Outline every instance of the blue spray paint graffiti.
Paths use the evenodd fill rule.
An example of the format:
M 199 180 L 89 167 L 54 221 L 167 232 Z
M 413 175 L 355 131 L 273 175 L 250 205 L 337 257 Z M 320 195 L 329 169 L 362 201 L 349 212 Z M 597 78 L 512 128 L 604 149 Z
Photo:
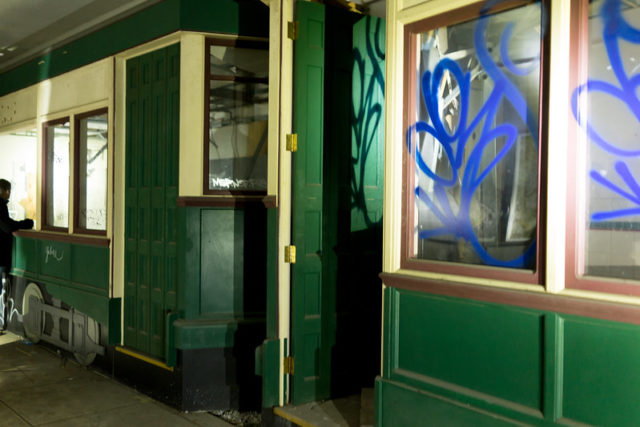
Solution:
M 538 121 L 534 109 L 529 106 L 525 97 L 493 58 L 486 41 L 487 27 L 490 21 L 489 10 L 497 2 L 489 2 L 479 18 L 474 31 L 474 44 L 477 60 L 486 74 L 493 82 L 493 88 L 475 117 L 470 117 L 471 88 L 472 74 L 464 71 L 456 61 L 445 57 L 439 61 L 432 71 L 426 70 L 421 77 L 421 93 L 430 121 L 419 120 L 410 126 L 406 133 L 406 145 L 414 160 L 418 171 L 432 181 L 432 193 L 418 184 L 414 190 L 417 203 L 423 203 L 440 223 L 440 227 L 418 231 L 419 239 L 429 239 L 438 236 L 449 235 L 467 242 L 484 264 L 507 267 L 529 267 L 537 250 L 535 238 L 516 258 L 504 260 L 491 255 L 483 245 L 472 224 L 471 205 L 481 184 L 518 141 L 518 129 L 514 124 L 499 120 L 498 113 L 503 103 L 508 102 L 522 121 L 537 147 L 538 131 Z M 419 133 L 428 133 L 433 137 L 433 141 L 441 146 L 449 164 L 450 176 L 441 176 L 424 161 L 419 144 L 413 142 Z M 456 82 L 458 90 L 458 126 L 448 125 L 451 130 L 447 130 L 439 106 L 439 90 L 445 77 Z M 515 24 L 511 23 L 504 27 L 501 34 L 500 63 L 509 72 L 517 76 L 524 76 L 539 68 L 539 55 L 528 68 L 518 68 L 508 55 L 508 48 Z M 459 185 L 459 205 L 456 213 L 452 207 L 448 192 Z M 499 138 L 505 141 L 487 165 L 488 150 Z M 468 154 L 466 150 L 474 134 L 478 134 L 477 141 Z
M 635 44 L 640 44 L 640 30 L 631 27 L 622 16 L 620 0 L 607 0 L 600 10 L 603 27 L 602 37 L 611 68 L 619 85 L 596 79 L 590 79 L 574 91 L 571 101 L 572 111 L 579 124 L 584 128 L 589 139 L 606 152 L 621 158 L 631 158 L 640 156 L 640 149 L 632 150 L 620 147 L 615 141 L 610 141 L 596 131 L 594 124 L 589 121 L 585 112 L 579 110 L 580 96 L 598 92 L 608 95 L 622 102 L 640 123 L 640 100 L 637 95 L 637 91 L 640 84 L 640 73 L 630 76 L 626 73 L 620 51 L 620 44 L 622 40 Z M 596 170 L 590 170 L 590 177 L 596 182 L 614 193 L 619 195 L 638 207 L 621 209 L 603 212 L 596 212 L 591 215 L 592 221 L 603 221 L 631 215 L 640 214 L 640 186 L 624 160 L 616 160 L 614 168 L 618 175 L 628 188 L 630 192 L 617 185 Z

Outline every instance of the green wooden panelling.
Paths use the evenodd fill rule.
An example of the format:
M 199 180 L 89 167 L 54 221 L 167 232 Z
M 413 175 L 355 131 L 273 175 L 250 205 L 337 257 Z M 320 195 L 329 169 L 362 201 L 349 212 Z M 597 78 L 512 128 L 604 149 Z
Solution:
M 330 346 L 322 344 L 323 337 L 321 325 L 322 271 L 323 150 L 324 40 L 325 7 L 314 3 L 296 2 L 296 18 L 299 23 L 299 36 L 294 45 L 294 130 L 298 135 L 298 149 L 293 158 L 293 207 L 292 242 L 296 247 L 296 262 L 292 267 L 292 352 L 296 360 L 296 371 L 293 377 L 293 400 L 295 404 L 326 398 L 329 394 Z
M 242 313 L 244 304 L 243 297 L 244 285 L 244 211 L 228 209 L 209 209 L 201 211 L 201 250 L 200 315 L 207 316 L 225 314 Z
M 37 274 L 40 270 L 40 259 L 38 245 L 40 240 L 17 237 L 14 240 L 12 255 L 12 274 L 23 276 L 26 274 Z
M 181 258 L 178 264 L 179 271 L 178 273 L 181 284 L 178 291 L 178 306 L 181 317 L 188 320 L 200 318 L 200 292 L 198 291 L 200 284 L 200 270 L 201 250 L 200 243 L 201 213 L 200 209 L 179 207 L 178 210 L 179 226 L 178 245 Z M 197 266 L 194 260 L 198 260 Z
M 111 298 L 109 301 L 109 324 L 108 322 L 109 334 L 108 341 L 109 345 L 115 345 L 121 343 L 121 312 L 122 302 L 121 298 Z
M 109 298 L 109 248 L 55 241 L 20 237 L 16 237 L 13 254 L 13 263 L 12 274 L 43 284 L 49 294 L 89 316 L 100 323 L 108 326 L 111 332 L 114 314 L 118 320 L 118 329 L 115 333 L 116 338 L 119 334 L 119 321 L 120 315 L 119 308 L 115 311 L 114 300 Z
M 127 84 L 126 105 L 127 111 L 125 183 L 125 332 L 124 341 L 126 345 L 157 357 L 165 357 L 165 313 L 177 309 L 177 209 L 176 204 L 178 179 L 179 109 L 179 45 L 177 44 L 127 61 Z
M 109 251 L 107 247 L 86 246 L 71 245 L 71 281 L 75 283 L 81 283 L 101 291 L 108 291 L 110 274 Z
M 280 360 L 280 339 L 266 339 L 260 347 L 259 356 L 260 354 L 262 368 L 260 374 L 262 377 L 262 407 L 267 408 L 277 406 L 279 402 Z
M 425 377 L 421 381 L 436 383 L 443 382 L 498 398 L 541 412 L 542 378 L 542 318 L 540 313 L 516 309 L 491 307 L 471 301 L 457 300 L 440 300 L 414 293 L 401 292 L 398 307 L 397 351 L 398 357 L 391 377 L 398 375 L 399 370 L 406 372 L 408 377 L 419 375 Z M 414 319 L 419 319 L 420 327 L 415 327 Z M 423 351 L 414 351 L 421 347 Z
M 267 209 L 267 279 L 266 283 L 267 287 L 266 294 L 267 298 L 266 305 L 266 338 L 256 352 L 261 357 L 262 395 L 262 408 L 274 407 L 279 404 L 280 360 L 280 340 L 278 336 L 278 293 L 278 228 L 279 212 L 278 208 Z
M 637 426 L 640 422 L 640 406 L 639 402 L 640 384 L 640 327 L 634 325 L 616 324 L 584 319 L 566 318 L 561 332 L 564 338 L 563 366 L 564 380 L 562 390 L 562 417 L 593 425 Z
M 268 37 L 269 29 L 269 9 L 264 3 L 251 0 L 216 0 L 214 4 L 209 0 L 183 0 L 180 9 L 181 30 L 218 32 L 260 37 Z
M 278 228 L 279 212 L 278 208 L 267 209 L 267 291 L 267 305 L 266 309 L 267 325 L 266 335 L 268 339 L 278 337 L 278 296 L 279 292 L 278 287 Z
M 459 414 L 461 407 L 466 407 L 465 423 L 475 425 L 482 422 L 487 415 L 535 425 L 552 425 L 568 423 L 582 423 L 592 425 L 637 425 L 640 415 L 637 403 L 637 392 L 640 388 L 640 370 L 636 367 L 640 356 L 640 326 L 585 318 L 543 311 L 387 288 L 385 294 L 384 367 L 382 380 L 377 382 L 377 425 L 404 425 L 408 414 L 427 417 L 430 423 L 451 425 Z
M 167 332 L 166 340 L 165 345 L 165 357 L 166 365 L 170 367 L 176 366 L 177 362 L 177 349 L 175 345 L 175 333 L 174 322 L 179 319 L 179 312 L 171 312 L 167 314 L 165 328 Z
M 48 53 L 0 75 L 0 96 L 7 94 L 96 61 L 130 48 L 182 29 L 195 31 L 216 32 L 268 37 L 268 7 L 258 2 L 226 0 L 165 0 L 131 16 L 109 25 L 82 38 L 52 50 Z
M 381 427 L 393 427 L 439 425 L 450 427 L 466 427 L 470 426 L 479 427 L 483 426 L 494 427 L 513 425 L 515 421 L 477 410 L 464 404 L 456 404 L 423 391 L 400 384 L 384 380 L 378 379 L 375 385 L 376 390 L 375 411 L 376 415 L 375 425 Z
M 58 279 L 67 280 L 71 280 L 71 263 L 72 259 L 71 254 L 71 243 L 52 241 L 45 242 L 41 242 L 40 261 L 41 270 L 40 271 L 42 275 Z
M 178 304 L 181 318 L 188 320 L 206 318 L 227 319 L 264 317 L 266 306 L 266 209 L 261 205 L 238 208 L 179 208 L 180 221 L 179 250 L 181 258 L 179 265 L 179 275 L 182 285 L 178 296 L 179 300 Z
M 228 319 L 202 319 L 192 320 L 178 319 L 173 322 L 175 347 L 184 350 L 189 349 L 234 347 L 238 337 L 236 335 L 241 328 L 264 328 L 264 318 L 260 319 L 248 319 L 244 320 Z

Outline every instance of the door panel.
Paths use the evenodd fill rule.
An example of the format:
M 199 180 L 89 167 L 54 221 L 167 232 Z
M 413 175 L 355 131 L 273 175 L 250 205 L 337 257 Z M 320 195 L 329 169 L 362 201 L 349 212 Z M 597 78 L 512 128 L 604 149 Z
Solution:
M 293 157 L 293 242 L 297 250 L 296 262 L 292 267 L 292 350 L 297 366 L 293 379 L 293 402 L 297 404 L 325 398 L 329 396 L 329 355 L 327 346 L 323 346 L 321 321 L 323 284 L 322 266 L 323 182 L 324 35 L 325 11 L 324 5 L 299 1 L 296 5 L 296 17 L 299 23 L 299 36 L 294 45 L 294 130 L 298 135 L 298 150 Z
M 377 275 L 381 272 L 382 246 L 381 222 L 382 208 L 384 131 L 384 21 L 329 8 L 319 4 L 305 2 L 297 4 L 296 18 L 299 23 L 299 35 L 294 48 L 294 130 L 298 135 L 298 150 L 293 156 L 293 243 L 297 249 L 297 261 L 292 267 L 292 351 L 295 361 L 291 398 L 295 404 L 324 399 L 347 392 L 359 392 L 362 387 L 371 386 L 379 369 L 380 329 L 381 283 Z
M 125 209 L 125 332 L 124 341 L 126 345 L 159 358 L 164 357 L 165 339 L 165 316 L 176 308 L 176 217 L 179 105 L 179 45 L 174 45 L 127 61 L 127 102 Z

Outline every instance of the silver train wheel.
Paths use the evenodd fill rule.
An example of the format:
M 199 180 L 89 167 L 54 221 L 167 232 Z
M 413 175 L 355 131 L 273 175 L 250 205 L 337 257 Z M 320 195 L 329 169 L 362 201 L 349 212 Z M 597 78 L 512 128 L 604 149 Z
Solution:
M 29 301 L 32 296 L 37 298 L 42 303 L 44 299 L 42 293 L 38 285 L 32 282 L 30 282 L 24 291 L 22 304 L 23 324 L 26 337 L 33 343 L 39 343 L 42 334 L 41 327 L 41 323 L 35 327 L 30 326 L 30 316 L 37 315 L 33 311 L 29 309 Z
M 84 337 L 91 339 L 96 345 L 99 341 L 100 332 L 99 331 L 99 324 L 92 318 L 87 316 L 87 329 L 86 333 L 87 337 Z M 94 360 L 96 356 L 96 352 L 82 353 L 78 352 L 74 352 L 74 356 L 76 360 L 79 364 L 83 366 L 87 366 L 91 364 Z

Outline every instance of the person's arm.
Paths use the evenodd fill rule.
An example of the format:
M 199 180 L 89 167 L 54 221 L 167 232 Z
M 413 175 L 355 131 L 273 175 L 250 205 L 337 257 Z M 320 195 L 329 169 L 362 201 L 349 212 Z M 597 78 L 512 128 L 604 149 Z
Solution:
M 14 220 L 10 218 L 8 213 L 8 209 L 6 205 L 2 204 L 0 207 L 0 230 L 6 233 L 10 233 L 19 229 L 20 229 L 19 222 Z
M 32 229 L 34 225 L 34 221 L 31 219 L 27 219 L 29 218 L 25 219 L 20 221 L 18 221 L 18 225 L 19 229 Z

